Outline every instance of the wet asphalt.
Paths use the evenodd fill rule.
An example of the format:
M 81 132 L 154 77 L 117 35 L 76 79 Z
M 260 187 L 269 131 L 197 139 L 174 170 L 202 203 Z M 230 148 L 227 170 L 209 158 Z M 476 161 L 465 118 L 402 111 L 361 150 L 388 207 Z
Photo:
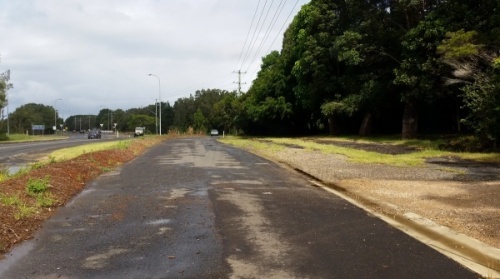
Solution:
M 219 143 L 215 138 L 181 138 L 167 141 L 151 149 L 147 153 L 123 166 L 100 177 L 88 185 L 83 192 L 46 222 L 33 239 L 18 247 L 0 263 L 0 278 L 255 278 L 481 278 L 457 263 L 340 198 L 315 187 L 304 177 L 254 155 Z

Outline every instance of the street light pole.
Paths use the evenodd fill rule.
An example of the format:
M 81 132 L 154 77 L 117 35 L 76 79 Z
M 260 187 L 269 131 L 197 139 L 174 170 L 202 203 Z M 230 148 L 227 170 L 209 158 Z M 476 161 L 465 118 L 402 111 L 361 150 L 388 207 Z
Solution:
M 158 134 L 158 116 L 157 118 L 158 112 L 158 103 L 156 98 L 155 100 L 155 134 Z
M 161 113 L 162 109 L 161 98 L 161 84 L 160 79 L 157 75 L 153 74 L 148 74 L 148 76 L 154 76 L 158 79 L 159 85 L 159 102 L 160 106 L 159 113 L 159 133 L 160 137 L 162 133 L 161 128 L 162 130 L 162 124 Z
M 59 100 L 63 101 L 62 100 L 60 97 L 58 100 L 57 98 L 54 102 L 54 114 L 55 120 L 54 124 L 55 130 L 54 130 L 56 134 L 57 130 L 57 114 L 56 105 L 57 101 L 61 101 Z
M 7 102 L 7 135 L 11 134 L 10 133 L 10 129 L 9 116 L 9 101 L 8 98 L 6 104 Z M 6 96 L 8 96 L 7 93 Z

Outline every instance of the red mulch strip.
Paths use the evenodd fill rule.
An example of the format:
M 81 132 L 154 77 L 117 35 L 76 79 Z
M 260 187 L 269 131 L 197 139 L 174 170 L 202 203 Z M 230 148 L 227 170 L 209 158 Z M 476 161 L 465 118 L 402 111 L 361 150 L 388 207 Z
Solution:
M 117 167 L 141 154 L 149 147 L 162 141 L 158 138 L 146 139 L 142 138 L 139 140 L 135 140 L 125 149 L 106 150 L 84 154 L 72 160 L 61 162 L 50 163 L 23 175 L 9 179 L 0 183 L 0 196 L 10 196 L 17 195 L 23 204 L 30 206 L 35 205 L 36 199 L 28 194 L 26 190 L 27 182 L 31 179 L 43 179 L 48 177 L 49 185 L 47 192 L 56 202 L 49 207 L 38 207 L 38 211 L 26 217 L 15 219 L 20 207 L 13 205 L 6 205 L 0 202 L 0 258 L 12 248 L 16 244 L 33 237 L 34 232 L 42 225 L 42 223 L 53 215 L 58 207 L 63 206 L 82 190 L 88 182 L 94 179 L 103 173 Z

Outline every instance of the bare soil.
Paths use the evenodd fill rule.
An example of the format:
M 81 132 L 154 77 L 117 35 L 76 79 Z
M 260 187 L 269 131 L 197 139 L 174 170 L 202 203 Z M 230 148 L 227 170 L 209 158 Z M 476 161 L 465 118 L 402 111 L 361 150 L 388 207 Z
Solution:
M 160 142 L 158 138 L 140 139 L 136 140 L 126 149 L 107 150 L 84 154 L 72 160 L 51 163 L 22 175 L 17 175 L 0 183 L 0 198 L 17 197 L 22 203 L 13 206 L 0 201 L 0 258 L 16 244 L 33 237 L 34 232 L 56 211 L 58 207 L 63 206 L 82 190 L 88 182 L 105 172 L 109 171 L 143 153 L 148 147 Z M 30 179 L 43 179 L 48 178 L 48 185 L 47 194 L 55 201 L 52 205 L 43 207 L 37 206 L 35 197 L 26 190 L 27 184 Z M 36 211 L 20 218 L 18 214 L 22 208 L 36 208 Z

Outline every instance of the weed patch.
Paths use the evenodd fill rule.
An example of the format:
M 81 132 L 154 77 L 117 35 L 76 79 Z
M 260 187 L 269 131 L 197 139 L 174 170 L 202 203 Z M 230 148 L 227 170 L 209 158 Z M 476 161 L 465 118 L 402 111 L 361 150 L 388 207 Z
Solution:
M 6 195 L 0 194 L 0 203 L 7 206 L 15 206 L 23 204 L 20 198 L 18 195 Z
M 17 206 L 17 210 L 14 214 L 15 221 L 16 220 L 18 220 L 29 217 L 37 213 L 37 208 L 26 204 L 22 204 L 22 205 Z
M 49 207 L 55 204 L 56 200 L 50 193 L 41 193 L 37 195 L 36 196 L 36 206 L 39 207 Z
M 47 190 L 49 186 L 49 184 L 50 176 L 46 175 L 43 179 L 29 179 L 26 186 L 27 193 L 30 195 L 35 195 L 43 192 Z

